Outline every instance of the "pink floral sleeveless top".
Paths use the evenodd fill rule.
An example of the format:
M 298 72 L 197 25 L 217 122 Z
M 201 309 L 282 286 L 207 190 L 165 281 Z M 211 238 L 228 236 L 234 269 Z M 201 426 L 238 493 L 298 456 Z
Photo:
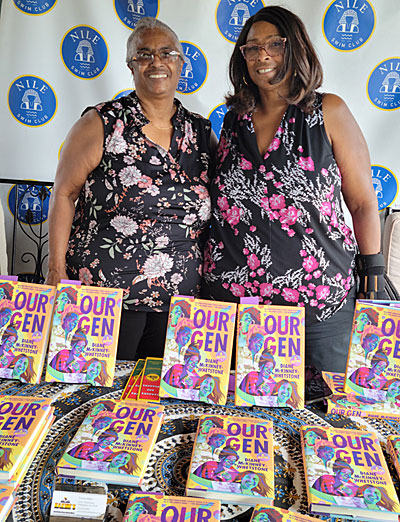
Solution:
M 243 296 L 258 296 L 260 304 L 296 305 L 305 307 L 307 324 L 328 319 L 344 304 L 347 293 L 354 284 L 354 258 L 357 247 L 350 228 L 345 224 L 341 201 L 341 177 L 324 126 L 322 108 L 322 94 L 318 94 L 313 115 L 307 115 L 294 105 L 289 106 L 266 154 L 260 155 L 250 114 L 240 116 L 230 110 L 225 117 L 217 154 L 217 169 L 210 188 L 213 209 L 210 233 L 205 252 L 203 296 L 217 300 L 236 301 Z

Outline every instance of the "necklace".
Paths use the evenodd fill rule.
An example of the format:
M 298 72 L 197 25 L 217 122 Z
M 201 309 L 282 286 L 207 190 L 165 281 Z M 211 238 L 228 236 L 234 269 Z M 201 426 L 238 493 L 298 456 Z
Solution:
M 159 130 L 168 130 L 174 127 L 172 126 L 174 125 L 170 125 L 167 127 L 161 127 L 157 125 L 153 122 L 149 120 L 149 123 Z

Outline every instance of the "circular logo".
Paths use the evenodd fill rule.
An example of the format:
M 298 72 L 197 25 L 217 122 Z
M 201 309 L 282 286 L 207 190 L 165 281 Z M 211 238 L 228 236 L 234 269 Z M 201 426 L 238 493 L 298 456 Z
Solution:
M 49 123 L 56 111 L 57 107 L 57 102 L 55 93 L 51 86 L 41 78 L 33 76 L 21 76 L 14 80 L 9 89 L 8 96 L 8 103 L 10 111 L 16 120 L 25 125 L 33 127 L 38 127 Z
M 124 25 L 131 29 L 135 27 L 140 18 L 145 17 L 150 17 L 157 18 L 159 7 L 159 0 L 114 0 L 114 8 L 118 17 Z
M 367 95 L 372 104 L 378 108 L 384 110 L 394 110 L 400 107 L 400 57 L 394 57 L 383 61 L 377 65 L 370 75 L 367 84 Z
M 40 15 L 44 14 L 48 12 L 53 8 L 57 1 L 58 0 L 14 0 L 14 5 L 21 11 L 26 14 L 33 15 Z
M 244 25 L 249 18 L 264 6 L 263 0 L 220 0 L 217 6 L 215 14 L 217 28 L 223 37 L 230 42 L 235 43 Z
M 19 185 L 14 185 L 10 190 L 8 196 L 8 205 L 10 213 L 15 217 L 15 209 L 17 209 L 17 218 L 21 223 L 34 225 L 45 222 L 48 217 L 50 190 L 45 186 L 23 184 Z
M 374 10 L 371 4 L 366 0 L 362 2 L 352 1 L 340 1 L 334 0 L 328 7 L 325 12 L 323 19 L 323 33 L 328 43 L 337 50 L 344 51 L 352 51 L 364 45 L 369 39 L 374 31 L 376 18 Z
M 374 188 L 378 201 L 378 207 L 380 211 L 391 205 L 396 198 L 398 191 L 398 183 L 395 175 L 388 169 L 379 165 L 371 165 L 372 176 L 372 180 Z
M 225 104 L 224 103 L 217 106 L 209 113 L 208 118 L 211 122 L 213 131 L 214 131 L 218 139 L 220 138 L 220 135 L 225 114 L 227 113 L 227 108 Z
M 177 91 L 183 94 L 190 94 L 195 92 L 202 87 L 206 79 L 208 72 L 208 64 L 204 53 L 200 48 L 189 42 L 183 41 L 181 42 L 184 52 L 184 63 L 178 84 Z
M 94 79 L 103 73 L 108 61 L 108 48 L 105 40 L 99 32 L 90 26 L 86 26 L 82 25 L 73 27 L 64 35 L 61 46 L 61 54 L 64 64 L 69 71 L 75 76 L 82 79 Z
M 132 89 L 127 89 L 129 90 L 123 90 L 116 93 L 112 99 L 118 99 L 125 96 L 129 95 L 132 91 Z

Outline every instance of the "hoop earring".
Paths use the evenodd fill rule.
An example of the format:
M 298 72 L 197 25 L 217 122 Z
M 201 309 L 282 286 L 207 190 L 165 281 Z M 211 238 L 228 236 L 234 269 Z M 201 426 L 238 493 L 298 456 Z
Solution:
M 243 76 L 242 80 L 245 85 L 248 86 L 248 84 L 246 80 L 245 76 Z

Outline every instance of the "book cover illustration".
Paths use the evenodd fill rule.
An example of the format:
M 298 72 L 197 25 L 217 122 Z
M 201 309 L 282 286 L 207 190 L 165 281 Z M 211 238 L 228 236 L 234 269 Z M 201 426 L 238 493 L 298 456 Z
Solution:
M 120 322 L 122 297 L 122 290 L 102 287 L 73 285 L 61 283 L 57 288 L 57 292 L 47 364 L 45 380 L 49 382 L 86 383 L 95 386 L 112 386 L 114 374 Z
M 220 502 L 216 500 L 208 500 L 177 496 L 168 496 L 161 493 L 150 494 L 144 493 L 134 493 L 130 495 L 123 521 L 124 522 L 216 522 L 220 521 Z
M 281 508 L 256 505 L 254 509 L 251 517 L 250 522 L 315 522 L 320 519 L 306 515 L 303 515 L 295 512 L 286 510 Z
M 302 426 L 300 431 L 308 494 L 308 500 L 312 512 L 336 514 L 348 514 L 353 513 L 365 518 L 377 515 L 376 520 L 384 520 L 385 512 L 400 513 L 400 508 L 397 497 L 377 436 L 374 432 L 318 426 Z
M 254 305 L 240 304 L 238 308 L 235 401 L 236 406 L 258 406 L 304 408 L 304 309 L 299 307 L 283 306 Z
M 52 286 L 21 282 L 0 277 L 0 377 L 19 380 L 26 383 L 35 384 L 40 382 L 48 341 L 52 311 L 54 304 L 55 288 Z
M 400 479 L 400 436 L 396 435 L 389 435 L 387 442 L 387 449 L 390 456 L 392 462 L 396 470 L 398 478 Z
M 354 392 L 348 393 L 344 393 L 344 388 L 345 374 L 332 372 L 323 372 L 324 378 L 328 384 L 335 392 L 327 399 L 327 413 L 336 414 L 347 416 L 365 417 L 372 418 L 383 418 L 387 419 L 398 420 L 400 416 L 400 409 L 391 400 L 381 401 L 354 394 Z M 391 395 L 397 396 L 397 382 L 392 382 L 388 388 L 388 398 Z
M 0 520 L 4 522 L 7 518 L 16 501 L 15 488 L 12 486 L 2 484 L 0 487 Z
M 135 485 L 139 484 L 146 467 L 156 440 L 162 422 L 164 407 L 160 405 L 154 405 L 130 401 L 100 400 L 92 408 L 69 445 L 57 467 L 58 474 L 115 483 Z
M 236 303 L 230 303 L 173 296 L 171 300 L 160 388 L 160 397 L 176 397 L 181 399 L 198 401 L 216 404 L 225 404 L 227 397 L 236 309 Z
M 272 422 L 248 417 L 220 416 L 204 415 L 200 418 L 190 466 L 190 470 L 187 485 L 187 495 L 203 498 L 214 498 L 252 505 L 259 504 L 271 504 L 274 496 L 274 474 L 273 427 Z
M 367 305 L 361 302 L 356 302 L 351 338 L 346 370 L 346 377 L 343 391 L 379 401 L 391 403 L 393 411 L 400 411 L 400 309 L 378 305 Z
M 2 482 L 11 480 L 21 466 L 35 439 L 41 431 L 47 420 L 52 415 L 51 399 L 22 396 L 2 396 L 0 399 L 0 480 Z
M 138 393 L 138 401 L 143 401 L 160 402 L 159 393 L 160 384 L 163 359 L 161 358 L 155 358 L 147 357 L 143 369 L 142 376 Z
M 140 382 L 136 387 L 136 384 L 140 379 L 142 371 L 144 366 L 145 360 L 140 358 L 136 363 L 129 377 L 121 396 L 121 400 L 137 400 L 137 396 L 140 385 Z

